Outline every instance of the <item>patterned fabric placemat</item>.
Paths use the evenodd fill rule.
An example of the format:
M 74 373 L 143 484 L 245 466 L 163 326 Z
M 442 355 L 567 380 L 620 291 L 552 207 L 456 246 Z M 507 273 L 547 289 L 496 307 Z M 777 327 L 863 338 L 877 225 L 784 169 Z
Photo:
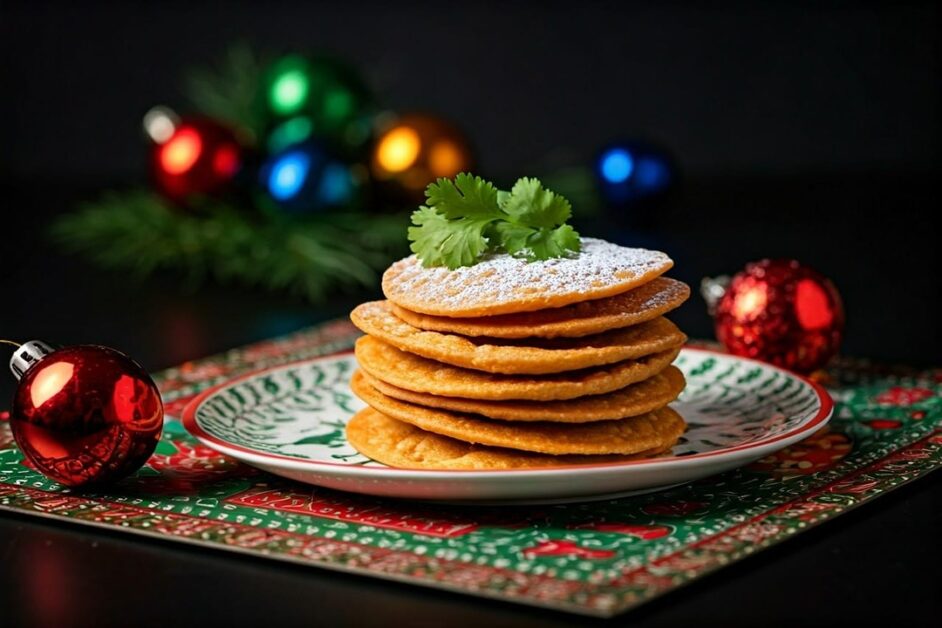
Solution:
M 830 426 L 798 444 L 744 468 L 664 492 L 601 502 L 558 506 L 473 508 L 404 502 L 353 495 L 289 482 L 239 464 L 198 444 L 174 418 L 198 391 L 252 369 L 348 349 L 359 332 L 340 321 L 172 368 L 157 375 L 169 415 L 163 438 L 147 466 L 125 481 L 98 492 L 76 493 L 48 480 L 25 465 L 12 440 L 8 424 L 0 421 L 0 508 L 152 536 L 574 612 L 604 616 L 614 615 L 810 528 L 940 467 L 942 456 L 942 370 L 920 372 L 879 368 L 862 361 L 841 360 L 830 370 L 828 387 L 838 406 Z

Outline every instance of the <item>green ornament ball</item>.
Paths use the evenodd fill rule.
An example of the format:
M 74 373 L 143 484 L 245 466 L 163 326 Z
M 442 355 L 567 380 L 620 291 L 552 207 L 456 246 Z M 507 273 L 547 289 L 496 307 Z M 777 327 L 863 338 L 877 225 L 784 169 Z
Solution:
M 354 69 L 339 61 L 328 57 L 310 57 L 293 54 L 284 56 L 273 63 L 266 73 L 262 95 L 265 112 L 270 121 L 266 147 L 269 152 L 277 152 L 288 146 L 313 139 L 329 143 L 345 153 L 352 154 L 366 146 L 370 138 L 374 108 L 371 94 L 362 78 Z

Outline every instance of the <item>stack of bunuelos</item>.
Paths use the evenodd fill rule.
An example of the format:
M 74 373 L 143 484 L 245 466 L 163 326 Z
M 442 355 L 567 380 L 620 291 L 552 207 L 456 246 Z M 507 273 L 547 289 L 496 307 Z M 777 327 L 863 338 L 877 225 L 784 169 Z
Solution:
M 426 268 L 413 256 L 394 263 L 383 275 L 383 291 L 388 300 L 364 303 L 351 312 L 352 321 L 367 334 L 356 342 L 356 355 L 360 368 L 352 377 L 352 390 L 369 405 L 347 425 L 347 440 L 365 456 L 394 467 L 432 469 L 508 469 L 615 461 L 654 456 L 669 450 L 685 431 L 685 421 L 668 406 L 684 389 L 684 376 L 671 364 L 687 337 L 662 315 L 685 302 L 690 288 L 681 282 L 660 276 L 674 264 L 663 252 L 621 247 L 601 240 L 583 238 L 581 252 L 573 256 L 531 263 L 505 254 L 493 255 L 473 266 L 450 270 L 440 267 Z

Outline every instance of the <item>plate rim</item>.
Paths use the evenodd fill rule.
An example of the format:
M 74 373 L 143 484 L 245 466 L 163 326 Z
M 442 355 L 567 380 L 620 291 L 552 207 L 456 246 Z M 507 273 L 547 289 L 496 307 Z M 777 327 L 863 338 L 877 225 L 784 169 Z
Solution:
M 196 411 L 206 399 L 225 388 L 274 371 L 353 354 L 353 348 L 320 356 L 306 358 L 253 370 L 211 386 L 197 395 L 184 408 L 179 418 L 186 431 L 206 446 L 238 459 L 255 459 L 253 464 L 279 464 L 280 469 L 291 467 L 292 471 L 322 471 L 337 475 L 364 475 L 389 474 L 401 477 L 410 474 L 430 479 L 482 476 L 492 478 L 503 476 L 534 475 L 551 475 L 578 470 L 582 471 L 624 469 L 636 467 L 684 467 L 696 462 L 748 452 L 764 454 L 771 446 L 786 440 L 782 447 L 788 446 L 827 424 L 833 414 L 834 402 L 829 393 L 820 385 L 806 377 L 770 363 L 709 348 L 685 345 L 681 350 L 717 355 L 754 364 L 780 372 L 786 376 L 795 378 L 811 387 L 820 404 L 818 412 L 805 423 L 777 436 L 716 450 L 676 457 L 575 465 L 563 465 L 547 468 L 461 470 L 438 469 L 412 469 L 383 466 L 377 467 L 311 460 L 259 451 L 225 441 L 205 431 L 196 420 Z

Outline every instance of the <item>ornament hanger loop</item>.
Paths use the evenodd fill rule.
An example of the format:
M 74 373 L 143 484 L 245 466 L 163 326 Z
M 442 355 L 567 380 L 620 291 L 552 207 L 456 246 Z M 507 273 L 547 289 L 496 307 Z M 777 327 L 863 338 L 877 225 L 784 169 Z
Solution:
M 17 342 L 5 339 L 0 339 L 0 344 L 5 344 L 16 347 L 18 348 L 22 346 L 22 344 Z
M 16 379 L 21 379 L 25 372 L 33 365 L 41 360 L 54 351 L 52 347 L 41 341 L 34 340 L 21 344 L 3 339 L 2 343 L 14 345 L 17 347 L 10 360 L 10 367 Z

